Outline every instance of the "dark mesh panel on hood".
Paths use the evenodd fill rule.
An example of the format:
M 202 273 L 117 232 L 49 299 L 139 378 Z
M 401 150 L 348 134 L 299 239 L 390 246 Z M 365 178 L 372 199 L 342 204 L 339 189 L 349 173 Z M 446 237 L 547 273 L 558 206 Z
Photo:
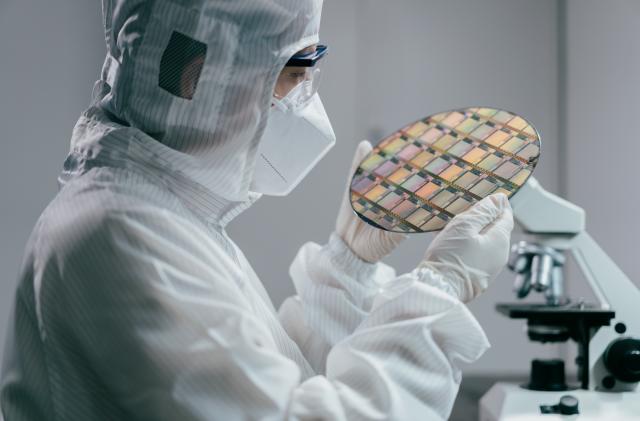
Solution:
M 159 72 L 159 86 L 175 96 L 187 99 L 193 99 L 206 57 L 207 45 L 178 32 L 174 31 L 167 47 L 162 57 Z

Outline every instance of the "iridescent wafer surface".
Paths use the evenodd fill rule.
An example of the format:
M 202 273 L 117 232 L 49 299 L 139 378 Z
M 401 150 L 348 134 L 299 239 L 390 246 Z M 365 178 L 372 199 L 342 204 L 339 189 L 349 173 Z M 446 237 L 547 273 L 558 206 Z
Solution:
M 379 228 L 394 232 L 417 233 L 441 230 L 454 217 L 488 195 L 501 192 L 511 197 L 525 184 L 537 165 L 541 149 L 539 134 L 527 120 L 511 112 L 489 107 L 472 107 L 439 113 L 412 123 L 382 140 L 362 162 L 353 176 L 350 193 L 353 210 L 365 221 Z

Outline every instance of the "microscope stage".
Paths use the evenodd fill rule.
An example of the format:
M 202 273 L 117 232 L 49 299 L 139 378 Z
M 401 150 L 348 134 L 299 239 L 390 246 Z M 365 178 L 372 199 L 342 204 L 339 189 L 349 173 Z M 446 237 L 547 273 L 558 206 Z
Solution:
M 537 323 L 559 325 L 581 321 L 590 326 L 596 327 L 609 325 L 611 320 L 615 317 L 615 312 L 610 310 L 606 310 L 590 305 L 581 305 L 573 304 L 561 306 L 551 306 L 544 304 L 535 304 L 503 303 L 496 305 L 496 310 L 507 317 L 515 319 L 525 319 Z

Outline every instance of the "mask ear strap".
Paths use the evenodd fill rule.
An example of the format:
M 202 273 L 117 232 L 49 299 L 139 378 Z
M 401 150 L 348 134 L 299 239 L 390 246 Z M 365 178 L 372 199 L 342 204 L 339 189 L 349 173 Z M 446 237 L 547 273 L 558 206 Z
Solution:
M 285 112 L 289 111 L 289 108 L 283 100 L 275 97 L 272 97 L 271 104 L 271 111 L 277 110 L 275 111 Z
M 101 76 L 99 80 L 95 82 L 92 91 L 91 101 L 92 105 L 95 105 L 104 99 L 104 97 L 112 91 L 115 85 L 120 64 L 117 59 L 108 53 L 104 61 L 101 72 Z
M 103 65 L 102 72 L 102 78 L 112 89 L 115 84 L 116 75 L 118 74 L 118 69 L 120 65 L 116 58 L 114 58 L 111 54 L 107 54 Z

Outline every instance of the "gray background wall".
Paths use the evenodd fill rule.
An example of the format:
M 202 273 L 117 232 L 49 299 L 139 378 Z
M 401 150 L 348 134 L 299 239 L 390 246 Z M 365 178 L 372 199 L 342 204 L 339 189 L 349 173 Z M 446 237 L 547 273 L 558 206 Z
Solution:
M 567 125 L 565 170 L 567 195 L 570 200 L 587 209 L 587 229 L 630 278 L 640 285 L 640 269 L 637 239 L 640 235 L 640 222 L 638 218 L 640 202 L 637 172 L 640 153 L 640 136 L 636 128 L 640 106 L 640 1 L 624 1 L 570 0 L 567 4 L 566 107 Z M 575 274 L 572 285 L 576 294 L 588 294 Z
M 507 108 L 522 114 L 535 123 L 543 137 L 543 159 L 535 176 L 551 191 L 565 193 L 588 211 L 589 230 L 629 275 L 639 279 L 632 242 L 640 233 L 633 218 L 638 199 L 620 197 L 634 190 L 633 159 L 640 146 L 624 128 L 611 127 L 617 121 L 631 120 L 639 108 L 639 4 L 631 0 L 599 1 L 527 0 L 410 0 L 390 2 L 367 0 L 325 0 L 322 39 L 332 46 L 321 92 L 338 137 L 338 145 L 291 196 L 282 199 L 264 198 L 234 222 L 228 229 L 254 265 L 277 305 L 293 291 L 286 269 L 300 245 L 307 241 L 324 242 L 330 233 L 348 176 L 347 171 L 356 144 L 362 138 L 378 139 L 402 125 L 430 113 L 458 106 L 484 104 Z M 55 179 L 65 155 L 72 126 L 88 101 L 104 55 L 99 1 L 42 2 L 34 0 L 6 0 L 0 4 L 0 124 L 2 130 L 0 170 L 0 337 L 4 337 L 6 321 L 24 244 L 35 220 L 57 189 Z M 521 323 L 504 319 L 492 310 L 496 301 L 512 301 L 510 274 L 503 273 L 491 290 L 470 305 L 485 328 L 494 346 L 479 362 L 465 369 L 469 373 L 517 373 L 525 371 L 532 356 L 562 354 L 562 348 L 533 346 L 526 342 Z M 419 260 L 432 237 L 425 235 L 412 237 L 387 261 L 401 271 L 410 270 Z M 612 188 L 606 179 L 594 172 L 600 157 L 617 183 Z M 619 156 L 593 153 L 601 143 L 625 152 Z M 612 200 L 626 205 L 612 213 L 606 205 Z M 588 294 L 577 286 L 575 292 Z
M 3 344 L 15 285 L 25 243 L 38 216 L 57 190 L 56 178 L 67 152 L 71 130 L 80 113 L 89 102 L 93 84 L 97 78 L 105 52 L 103 37 L 100 28 L 102 22 L 99 1 L 72 1 L 0 0 L 0 144 L 2 148 L 0 155 L 0 337 Z

